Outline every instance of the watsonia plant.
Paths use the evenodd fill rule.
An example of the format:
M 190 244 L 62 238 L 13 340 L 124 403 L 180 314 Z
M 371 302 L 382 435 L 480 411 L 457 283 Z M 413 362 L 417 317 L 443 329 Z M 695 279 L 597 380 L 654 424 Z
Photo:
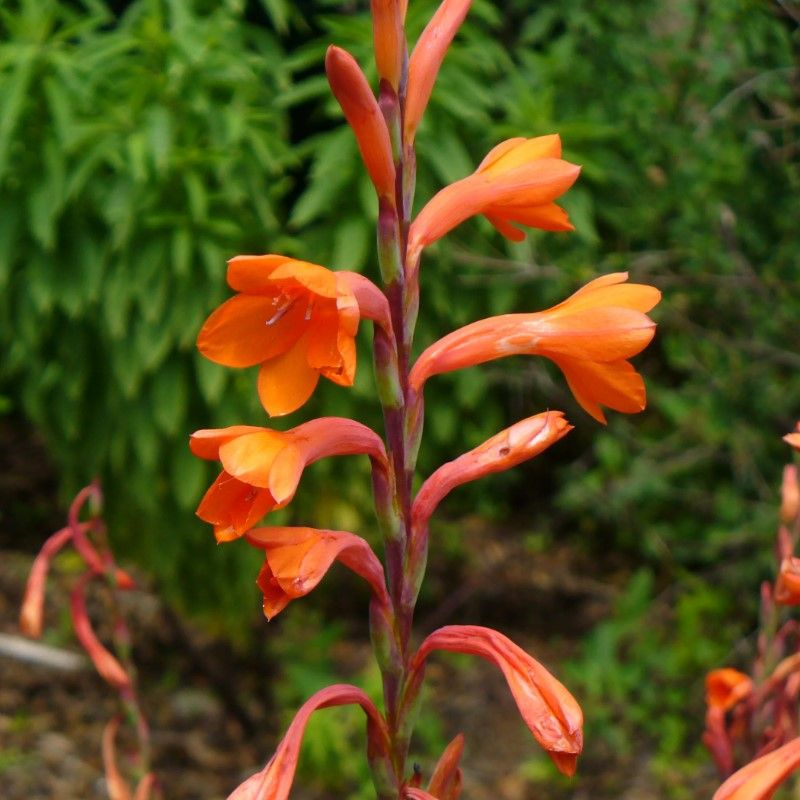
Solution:
M 579 404 L 595 419 L 605 422 L 603 406 L 631 414 L 645 408 L 645 384 L 628 360 L 651 341 L 656 327 L 646 314 L 660 299 L 655 287 L 627 283 L 626 273 L 600 276 L 548 311 L 491 317 L 455 330 L 430 346 L 412 363 L 414 333 L 420 299 L 419 276 L 425 249 L 471 216 L 482 215 L 511 241 L 524 239 L 524 226 L 563 232 L 573 228 L 556 199 L 575 182 L 580 168 L 562 159 L 558 135 L 508 139 L 492 149 L 473 173 L 439 190 L 412 220 L 416 175 L 415 138 L 447 50 L 469 10 L 470 0 L 444 0 L 408 55 L 404 24 L 406 3 L 401 0 L 372 0 L 374 55 L 380 82 L 377 100 L 357 61 L 345 50 L 331 45 L 325 59 L 328 82 L 351 128 L 378 201 L 377 239 L 382 288 L 357 272 L 335 270 L 280 254 L 238 256 L 228 261 L 228 282 L 236 294 L 211 314 L 197 337 L 200 351 L 214 362 L 237 368 L 258 366 L 257 391 L 262 406 L 272 417 L 290 414 L 305 404 L 322 376 L 340 386 L 352 386 L 357 362 L 355 334 L 362 319 L 372 322 L 374 371 L 385 424 L 385 439 L 361 422 L 336 416 L 314 419 L 283 431 L 248 425 L 197 431 L 191 438 L 191 450 L 200 458 L 221 462 L 222 470 L 200 503 L 197 514 L 212 525 L 219 543 L 241 538 L 265 553 L 258 580 L 266 616 L 271 619 L 293 600 L 309 593 L 337 560 L 366 581 L 371 588 L 370 633 L 383 684 L 383 710 L 356 686 L 337 684 L 317 692 L 300 708 L 271 760 L 232 793 L 231 799 L 288 797 L 306 724 L 314 710 L 335 705 L 359 704 L 367 716 L 367 753 L 377 797 L 451 800 L 460 794 L 461 735 L 446 748 L 423 790 L 421 773 L 406 762 L 427 660 L 437 649 L 477 655 L 499 667 L 526 724 L 560 771 L 571 776 L 583 745 L 582 712 L 574 697 L 544 666 L 498 631 L 474 625 L 449 625 L 414 643 L 413 616 L 428 557 L 428 524 L 440 501 L 456 487 L 536 457 L 572 429 L 560 411 L 551 410 L 523 419 L 433 472 L 415 492 L 415 468 L 423 431 L 425 385 L 436 375 L 512 355 L 542 355 L 558 365 Z M 376 514 L 384 545 L 383 562 L 365 539 L 351 532 L 300 527 L 255 527 L 265 514 L 291 503 L 306 466 L 325 457 L 359 454 L 369 456 Z

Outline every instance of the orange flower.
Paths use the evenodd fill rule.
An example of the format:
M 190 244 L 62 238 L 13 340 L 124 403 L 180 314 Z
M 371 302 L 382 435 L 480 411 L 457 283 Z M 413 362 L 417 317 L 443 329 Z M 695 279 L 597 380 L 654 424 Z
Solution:
M 266 527 L 252 530 L 246 534 L 249 543 L 265 551 L 265 561 L 256 583 L 264 594 L 263 609 L 266 617 L 271 620 L 292 600 L 306 595 L 315 588 L 335 561 L 339 561 L 368 582 L 374 594 L 385 607 L 389 604 L 383 570 L 379 560 L 365 540 L 351 533 L 340 531 L 320 530 L 304 527 Z
M 800 605 L 800 558 L 794 557 L 787 557 L 782 560 L 775 588 L 775 593 L 774 598 L 776 603 L 783 605 L 793 606 Z
M 425 524 L 442 499 L 456 487 L 484 476 L 509 469 L 536 456 L 567 434 L 573 427 L 564 418 L 561 411 L 548 411 L 521 421 L 497 434 L 474 449 L 439 467 L 423 484 L 414 501 L 412 515 L 415 525 Z
M 404 138 L 406 146 L 410 147 L 413 143 L 417 128 L 427 106 L 438 72 L 448 48 L 466 16 L 471 4 L 471 0 L 444 0 L 441 4 L 421 35 L 409 60 L 408 80 L 404 120 Z
M 800 512 L 800 478 L 798 474 L 797 466 L 793 464 L 788 464 L 784 466 L 781 490 L 781 500 L 780 515 L 781 519 L 784 524 L 791 525 Z
M 421 667 L 432 650 L 444 650 L 480 656 L 494 663 L 503 673 L 525 723 L 562 773 L 568 775 L 574 774 L 583 744 L 583 716 L 579 705 L 565 687 L 537 661 L 502 634 L 490 628 L 468 625 L 452 625 L 438 629 L 425 639 L 411 661 L 411 669 L 417 682 L 421 680 Z
M 359 320 L 358 303 L 345 277 L 318 265 L 277 255 L 237 256 L 228 262 L 228 284 L 240 293 L 223 303 L 206 321 L 197 338 L 197 346 L 206 358 L 229 367 L 249 367 L 259 364 L 258 393 L 266 412 L 279 417 L 301 407 L 311 395 L 321 375 L 343 386 L 352 386 L 356 365 L 355 336 Z
M 461 793 L 462 781 L 462 772 L 459 765 L 464 745 L 464 734 L 458 734 L 449 744 L 438 761 L 428 785 L 428 792 L 441 800 L 457 800 Z
M 395 169 L 390 138 L 384 117 L 372 91 L 357 62 L 349 53 L 332 45 L 327 51 L 325 63 L 328 80 L 333 93 L 338 101 L 348 122 L 353 130 L 366 168 L 379 196 L 393 204 L 395 191 Z
M 652 286 L 625 283 L 628 273 L 615 273 L 595 279 L 558 305 L 539 313 L 501 315 L 472 323 L 444 337 L 422 353 L 410 373 L 410 384 L 418 393 L 429 376 L 479 364 L 505 356 L 522 354 L 547 356 L 562 370 L 577 401 L 589 414 L 602 423 L 606 422 L 601 405 L 627 413 L 637 413 L 647 405 L 643 380 L 627 360 L 641 351 L 653 337 L 656 325 L 645 314 L 660 300 L 660 292 Z
M 750 677 L 739 671 L 731 668 L 722 668 L 711 671 L 706 677 L 705 683 L 706 687 L 706 702 L 709 708 L 719 709 L 723 711 L 728 711 L 753 692 L 753 683 Z
M 783 746 L 757 759 L 731 775 L 715 793 L 712 800 L 770 800 L 781 783 L 800 766 L 800 738 L 796 738 Z
M 415 263 L 421 250 L 470 217 L 482 213 L 507 238 L 520 242 L 525 234 L 510 223 L 554 231 L 573 230 L 565 212 L 553 202 L 573 184 L 581 168 L 561 159 L 561 143 L 558 134 L 529 139 L 516 138 L 505 141 L 491 150 L 474 173 L 442 189 L 427 204 L 412 223 L 409 234 L 409 262 Z
M 319 691 L 306 701 L 298 711 L 271 759 L 263 770 L 249 778 L 229 795 L 228 800 L 287 800 L 294 778 L 302 740 L 309 718 L 314 711 L 328 707 L 355 704 L 361 705 L 367 716 L 368 755 L 375 757 L 388 752 L 388 733 L 384 722 L 374 705 L 365 693 L 356 687 L 344 684 L 335 684 Z
M 228 541 L 240 537 L 266 514 L 289 503 L 294 495 L 305 466 L 327 456 L 364 453 L 384 464 L 385 453 L 382 441 L 372 430 L 355 421 L 341 418 L 319 418 L 284 432 L 252 426 L 234 426 L 222 429 L 197 430 L 190 438 L 190 448 L 196 456 L 209 460 L 221 460 L 224 469 L 206 493 L 196 512 L 201 519 L 212 524 L 218 542 Z
M 403 27 L 405 9 L 399 0 L 371 0 L 371 4 L 375 58 L 380 78 L 389 82 L 396 93 L 399 88 L 403 60 L 405 53 L 405 43 Z

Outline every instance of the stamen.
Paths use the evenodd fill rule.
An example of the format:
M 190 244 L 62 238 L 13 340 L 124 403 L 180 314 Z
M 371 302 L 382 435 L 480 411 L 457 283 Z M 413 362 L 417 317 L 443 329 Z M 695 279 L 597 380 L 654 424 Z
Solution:
M 309 299 L 306 311 L 304 317 L 305 321 L 309 321 L 311 319 L 313 307 L 315 302 L 315 298 L 312 294 Z
M 282 306 L 280 306 L 274 315 L 266 321 L 266 326 L 271 326 L 278 322 L 291 308 L 295 304 L 295 299 L 291 299 Z

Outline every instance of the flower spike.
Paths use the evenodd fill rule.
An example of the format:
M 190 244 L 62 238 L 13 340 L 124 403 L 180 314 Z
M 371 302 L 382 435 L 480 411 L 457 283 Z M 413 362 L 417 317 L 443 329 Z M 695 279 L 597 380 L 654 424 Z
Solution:
M 615 273 L 593 280 L 562 303 L 542 312 L 526 314 L 508 314 L 479 321 L 463 327 L 444 337 L 423 352 L 411 371 L 409 381 L 417 393 L 430 376 L 479 364 L 509 355 L 543 355 L 554 361 L 564 374 L 575 398 L 585 411 L 601 423 L 606 421 L 601 405 L 626 413 L 635 413 L 644 409 L 646 402 L 644 382 L 627 359 L 639 353 L 653 338 L 656 324 L 645 314 L 660 300 L 660 292 L 652 286 L 626 283 L 628 273 Z
M 195 455 L 206 460 L 221 460 L 224 469 L 202 499 L 196 513 L 201 519 L 214 525 L 216 539 L 221 542 L 240 537 L 266 514 L 288 504 L 294 495 L 305 467 L 324 457 L 337 455 L 366 454 L 381 464 L 386 464 L 385 448 L 379 436 L 367 426 L 349 419 L 330 417 L 315 419 L 284 432 L 251 426 L 237 426 L 196 431 L 190 438 L 190 448 Z
M 314 711 L 328 707 L 355 704 L 360 705 L 367 715 L 368 757 L 372 760 L 388 752 L 388 738 L 384 721 L 370 699 L 362 690 L 348 684 L 335 684 L 316 693 L 299 709 L 276 751 L 264 769 L 249 778 L 229 795 L 228 800 L 284 800 L 288 798 L 297 765 L 302 738 L 309 718 Z
M 483 213 L 503 235 L 514 241 L 521 241 L 525 234 L 511 223 L 553 231 L 573 230 L 564 211 L 553 202 L 576 181 L 581 167 L 561 159 L 561 143 L 557 134 L 530 139 L 516 138 L 503 142 L 489 153 L 474 173 L 440 190 L 427 204 L 412 223 L 409 234 L 409 262 L 415 262 L 423 248 L 436 241 L 468 218 Z
M 325 63 L 329 84 L 355 134 L 362 158 L 379 197 L 394 205 L 395 170 L 389 133 L 383 115 L 372 91 L 355 59 L 347 51 L 331 45 L 327 51 Z
M 417 128 L 428 104 L 437 75 L 447 50 L 469 11 L 471 0 L 444 0 L 441 4 L 421 35 L 414 49 L 409 61 L 408 83 L 404 122 L 404 136 L 407 147 L 413 143 Z
M 417 680 L 421 680 L 421 669 L 430 652 L 438 649 L 480 656 L 494 663 L 503 673 L 525 723 L 561 772 L 566 775 L 574 774 L 583 744 L 583 716 L 579 705 L 566 688 L 537 661 L 501 633 L 485 627 L 468 625 L 453 625 L 440 628 L 425 639 L 412 659 L 411 668 L 417 675 Z
M 271 620 L 292 600 L 306 595 L 314 589 L 335 561 L 339 561 L 368 582 L 375 596 L 384 607 L 389 605 L 383 569 L 376 555 L 365 540 L 349 532 L 313 529 L 305 527 L 265 527 L 251 530 L 246 534 L 247 542 L 265 551 L 265 561 L 257 582 L 264 596 L 263 609 L 266 617 Z

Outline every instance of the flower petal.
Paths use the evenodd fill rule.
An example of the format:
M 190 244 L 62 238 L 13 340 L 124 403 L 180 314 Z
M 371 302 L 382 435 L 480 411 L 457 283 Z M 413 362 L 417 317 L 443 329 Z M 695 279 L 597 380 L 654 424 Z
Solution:
M 305 333 L 285 353 L 263 364 L 258 377 L 258 392 L 260 400 L 267 413 L 273 416 L 281 416 L 297 410 L 308 400 L 317 385 L 319 373 L 308 364 L 307 356 L 309 335 Z
M 286 256 L 273 254 L 265 255 L 242 255 L 236 256 L 228 261 L 227 280 L 230 287 L 236 291 L 251 294 L 261 294 L 272 295 L 274 290 L 269 279 L 272 272 L 278 267 L 293 260 Z
M 257 432 L 241 435 L 225 443 L 219 450 L 219 457 L 226 472 L 241 481 L 259 488 L 268 488 L 274 460 L 283 449 L 293 447 L 287 434 L 277 431 L 263 429 Z

